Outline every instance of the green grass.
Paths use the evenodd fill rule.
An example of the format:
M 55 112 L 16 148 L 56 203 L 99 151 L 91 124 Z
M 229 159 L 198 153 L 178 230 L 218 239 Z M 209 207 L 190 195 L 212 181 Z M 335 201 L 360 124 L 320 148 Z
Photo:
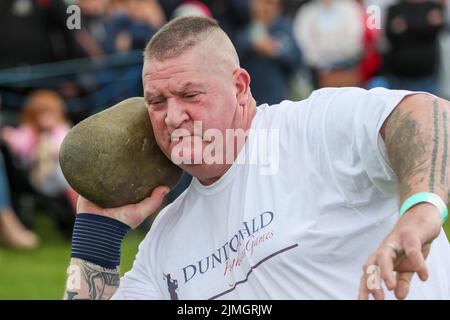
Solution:
M 18 251 L 10 249 L 4 247 L 0 247 L 0 300 L 9 299 L 41 299 L 45 300 L 50 299 L 61 299 L 63 295 L 66 278 L 66 271 L 70 258 L 70 243 L 61 237 L 47 218 L 43 216 L 38 216 L 37 223 L 37 229 L 42 241 L 40 248 L 30 251 Z M 121 269 L 122 273 L 130 270 L 139 244 L 145 234 L 141 231 L 133 231 L 125 239 L 122 249 L 122 254 Z M 447 234 L 450 239 L 450 221 L 444 225 Z
M 70 242 L 64 239 L 55 229 L 55 228 L 47 218 L 43 216 L 38 216 L 37 223 L 37 231 L 41 239 L 41 245 L 38 249 L 29 251 L 20 251 L 0 246 L 0 300 L 9 299 L 61 299 L 63 295 L 66 278 L 66 270 L 68 266 L 70 258 Z M 126 238 L 122 248 L 121 271 L 122 273 L 130 270 L 140 242 L 144 238 L 145 234 L 139 231 L 132 231 Z
M 450 242 L 450 220 L 449 218 L 443 226 L 444 230 L 446 233 L 447 237 L 449 240 Z

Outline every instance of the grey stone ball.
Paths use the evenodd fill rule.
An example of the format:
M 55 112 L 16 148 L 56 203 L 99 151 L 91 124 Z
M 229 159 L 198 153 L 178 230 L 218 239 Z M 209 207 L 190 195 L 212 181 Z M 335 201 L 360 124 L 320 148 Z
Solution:
M 150 195 L 154 188 L 161 185 L 165 185 L 171 188 L 175 186 L 181 175 L 182 170 L 171 162 L 161 151 L 155 139 L 145 103 L 143 98 L 135 97 L 123 101 L 103 111 L 89 117 L 72 128 L 65 138 L 60 150 L 59 161 L 64 175 L 71 187 L 81 195 L 90 201 L 104 208 L 111 208 L 139 202 Z

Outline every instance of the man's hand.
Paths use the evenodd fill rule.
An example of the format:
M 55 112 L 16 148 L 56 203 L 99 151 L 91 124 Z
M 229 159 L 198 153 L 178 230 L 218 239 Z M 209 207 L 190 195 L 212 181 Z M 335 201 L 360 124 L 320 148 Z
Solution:
M 72 258 L 68 270 L 68 277 L 64 299 L 82 299 L 101 300 L 110 299 L 119 287 L 120 281 L 119 268 L 109 269 L 78 258 Z M 163 201 L 165 195 L 169 192 L 169 188 L 165 186 L 160 186 L 153 190 L 151 196 L 136 204 L 131 204 L 116 208 L 102 208 L 92 203 L 80 196 L 77 204 L 77 213 L 90 213 L 105 216 L 119 221 L 126 224 L 132 228 L 136 228 L 140 224 L 160 207 Z
M 164 199 L 164 196 L 171 190 L 165 186 L 159 186 L 153 190 L 151 196 L 146 198 L 140 202 L 135 204 L 131 204 L 116 208 L 102 208 L 80 196 L 79 197 L 77 205 L 77 213 L 89 213 L 96 214 L 112 218 L 122 222 L 133 228 L 135 228 L 141 224 L 145 219 L 155 212 L 161 205 Z
M 406 97 L 402 100 L 384 123 L 380 131 L 381 135 L 385 141 L 389 162 L 398 180 L 399 202 L 403 203 L 412 195 L 421 192 L 431 192 L 437 194 L 447 204 L 450 188 L 449 160 L 450 140 L 449 136 L 450 120 L 450 102 L 427 94 L 414 94 Z M 385 283 L 388 290 L 393 290 L 397 298 L 402 299 L 407 296 L 409 289 L 409 283 L 415 272 L 423 282 L 428 279 L 428 272 L 425 261 L 429 253 L 432 241 L 438 236 L 441 229 L 441 218 L 437 208 L 429 203 L 420 203 L 410 208 L 400 219 L 389 235 L 385 238 L 380 246 L 364 265 L 359 292 L 359 299 L 367 299 L 370 293 L 377 299 L 384 299 L 384 293 L 381 287 L 381 280 Z
M 371 293 L 376 300 L 381 300 L 385 297 L 383 289 L 381 287 L 381 282 L 384 282 L 388 290 L 394 290 L 395 296 L 399 299 L 404 299 L 407 295 L 409 291 L 410 282 L 415 272 L 422 281 L 426 281 L 428 277 L 428 272 L 425 261 L 429 253 L 432 241 L 438 236 L 441 230 L 441 219 L 440 214 L 435 206 L 427 203 L 422 203 L 414 206 L 403 215 L 393 230 L 384 240 L 380 246 L 364 265 L 359 290 L 359 299 L 368 299 Z

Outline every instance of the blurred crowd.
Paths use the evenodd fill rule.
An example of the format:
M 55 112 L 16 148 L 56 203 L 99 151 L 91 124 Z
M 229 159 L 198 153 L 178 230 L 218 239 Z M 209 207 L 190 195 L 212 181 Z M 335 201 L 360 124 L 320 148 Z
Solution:
M 47 213 L 66 237 L 70 239 L 77 196 L 65 180 L 58 163 L 58 152 L 65 135 L 72 126 L 88 116 L 129 97 L 142 95 L 141 73 L 143 48 L 154 33 L 169 20 L 186 15 L 204 15 L 217 20 L 236 46 L 242 65 L 252 76 L 252 93 L 259 104 L 275 104 L 285 99 L 304 99 L 315 89 L 326 87 L 356 86 L 370 88 L 381 86 L 393 89 L 424 90 L 450 99 L 450 0 L 196 0 L 0 0 L 0 237 L 11 246 L 24 249 L 37 247 L 39 240 L 33 231 L 35 211 L 40 210 Z

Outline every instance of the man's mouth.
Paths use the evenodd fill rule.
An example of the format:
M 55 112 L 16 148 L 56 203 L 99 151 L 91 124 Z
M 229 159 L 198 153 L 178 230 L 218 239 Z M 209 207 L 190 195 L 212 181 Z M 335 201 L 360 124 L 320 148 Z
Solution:
M 198 138 L 203 141 L 206 142 L 211 142 L 206 140 L 201 136 L 197 135 L 183 135 L 179 136 L 173 135 L 170 137 L 170 141 L 173 142 L 182 142 L 184 139 L 189 138 L 191 139 Z

